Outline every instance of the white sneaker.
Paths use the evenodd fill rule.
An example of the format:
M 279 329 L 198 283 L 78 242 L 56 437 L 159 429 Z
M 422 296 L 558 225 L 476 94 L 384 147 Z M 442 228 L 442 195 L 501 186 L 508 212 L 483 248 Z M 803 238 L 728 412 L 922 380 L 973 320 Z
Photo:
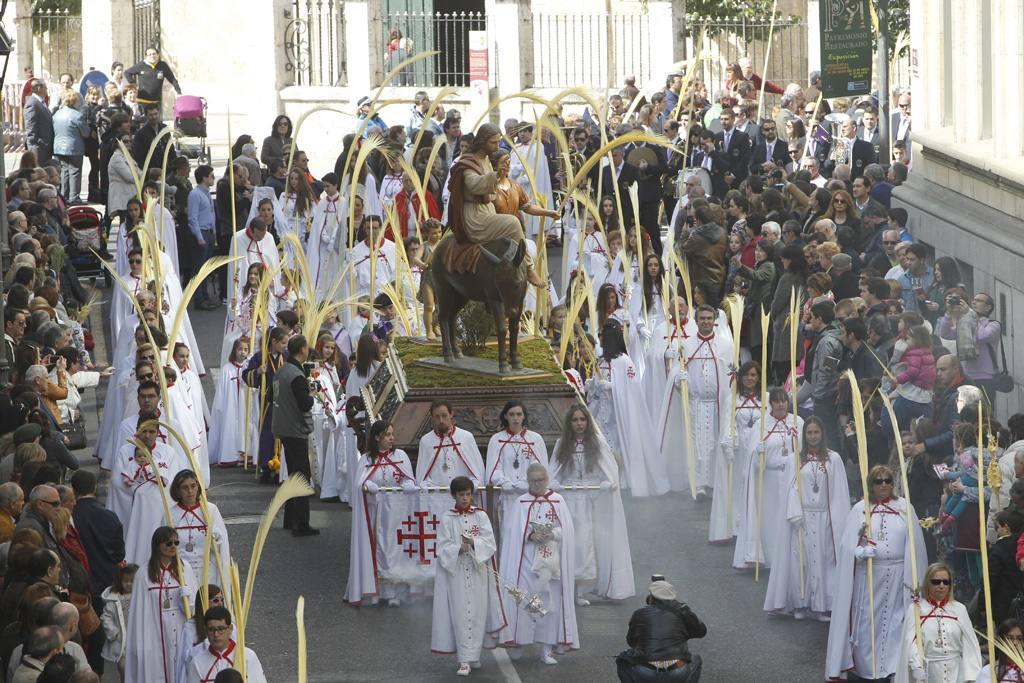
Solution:
M 388 606 L 391 607 L 400 607 L 402 603 L 400 598 L 393 598 L 388 601 Z
M 794 619 L 798 620 L 802 620 L 806 619 L 807 614 L 805 609 L 796 609 L 793 615 Z
M 479 661 L 473 661 L 475 662 L 470 662 L 470 665 L 472 669 L 477 669 L 481 668 L 481 665 Z
M 544 653 L 541 658 L 542 663 L 549 665 L 557 665 L 558 661 L 550 654 Z
M 577 595 L 575 602 L 577 606 L 588 606 L 591 604 L 590 601 L 585 598 L 581 595 Z
M 831 621 L 830 614 L 826 613 L 818 613 L 814 615 L 816 619 L 821 622 L 826 622 L 826 623 Z
M 469 676 L 471 671 L 471 667 L 469 663 L 465 662 L 460 662 L 457 670 L 456 675 L 465 677 Z

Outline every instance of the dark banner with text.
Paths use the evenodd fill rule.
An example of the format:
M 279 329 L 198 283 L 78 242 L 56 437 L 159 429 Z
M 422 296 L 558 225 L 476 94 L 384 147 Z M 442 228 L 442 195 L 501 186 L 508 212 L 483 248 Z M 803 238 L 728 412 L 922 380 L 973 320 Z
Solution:
M 870 0 L 820 0 L 820 56 L 823 96 L 828 98 L 867 94 L 871 91 L 873 48 L 874 39 L 868 4 Z

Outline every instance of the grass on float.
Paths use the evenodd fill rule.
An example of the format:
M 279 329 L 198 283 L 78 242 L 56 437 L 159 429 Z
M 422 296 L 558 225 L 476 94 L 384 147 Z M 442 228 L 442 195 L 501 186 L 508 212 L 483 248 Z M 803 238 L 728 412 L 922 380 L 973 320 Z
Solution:
M 508 387 L 518 385 L 531 385 L 560 383 L 564 381 L 547 340 L 539 337 L 519 340 L 518 348 L 521 361 L 525 367 L 550 373 L 548 376 L 511 381 L 474 373 L 443 370 L 412 365 L 418 359 L 441 356 L 441 343 L 419 343 L 406 338 L 397 338 L 393 343 L 403 364 L 410 389 L 472 387 Z M 465 355 L 493 360 L 498 363 L 497 341 L 492 341 L 485 347 L 480 349 L 464 350 Z

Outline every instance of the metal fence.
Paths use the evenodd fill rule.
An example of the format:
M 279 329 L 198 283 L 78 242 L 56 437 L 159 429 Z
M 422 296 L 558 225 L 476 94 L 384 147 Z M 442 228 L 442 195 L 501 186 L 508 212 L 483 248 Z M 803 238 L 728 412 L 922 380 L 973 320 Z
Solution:
M 42 7 L 34 9 L 32 15 L 33 55 L 33 64 L 37 77 L 45 77 L 49 75 L 53 81 L 58 79 L 60 73 L 71 72 L 76 78 L 82 75 L 82 21 L 81 16 L 71 14 L 69 10 L 54 9 Z
M 651 79 L 651 49 L 649 37 L 648 17 L 646 13 L 617 14 L 595 13 L 578 14 L 533 13 L 534 87 L 571 87 L 581 85 L 599 87 L 608 84 L 610 71 L 612 84 L 621 84 L 626 77 L 635 76 L 637 86 L 642 87 Z M 609 36 L 612 48 L 609 53 Z
M 159 50 L 161 46 L 160 21 L 160 0 L 133 0 L 133 33 L 134 51 L 137 61 L 143 61 L 145 54 L 148 47 L 155 47 Z
M 345 84 L 347 74 L 344 44 L 345 27 L 344 4 L 341 0 L 294 0 L 285 32 L 284 45 L 286 60 L 285 70 L 292 75 L 293 85 L 336 86 Z
M 771 37 L 770 63 L 765 63 L 771 26 L 770 18 L 752 20 L 744 18 L 712 21 L 696 15 L 687 15 L 687 56 L 696 56 L 699 49 L 701 60 L 698 73 L 707 87 L 709 95 L 713 97 L 716 91 L 724 88 L 729 77 L 728 68 L 742 57 L 750 57 L 757 74 L 782 87 L 791 82 L 805 83 L 807 78 L 807 26 L 798 18 L 777 18 Z
M 420 52 L 437 50 L 438 54 L 430 58 L 421 60 L 402 69 L 391 83 L 397 86 L 435 87 L 469 85 L 469 31 L 487 31 L 487 16 L 480 12 L 394 12 L 387 15 L 384 22 L 385 54 L 384 71 L 389 72 L 402 61 Z
M 2 104 L 0 104 L 0 111 L 2 111 L 2 128 L 6 143 L 4 151 L 9 152 L 19 151 L 25 148 L 23 97 L 25 81 L 19 80 L 13 82 L 9 81 L 5 82 L 2 92 Z

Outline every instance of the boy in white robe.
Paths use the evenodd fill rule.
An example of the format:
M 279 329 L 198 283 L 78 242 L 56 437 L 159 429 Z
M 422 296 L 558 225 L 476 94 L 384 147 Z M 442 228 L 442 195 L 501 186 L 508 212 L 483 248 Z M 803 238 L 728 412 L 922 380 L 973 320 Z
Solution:
M 361 296 L 371 294 L 371 289 L 374 290 L 373 296 L 382 291 L 383 286 L 394 282 L 397 255 L 394 241 L 381 237 L 382 225 L 379 216 L 365 216 L 362 226 L 366 232 L 366 238 L 353 246 L 348 255 L 350 263 L 356 274 L 356 293 Z M 371 263 L 371 244 L 376 246 L 376 264 Z M 376 285 L 371 288 L 371 280 L 376 280 Z
M 182 683 L 212 683 L 220 671 L 233 668 L 238 655 L 236 642 L 231 638 L 233 630 L 230 612 L 224 606 L 212 606 L 204 613 L 203 618 L 206 626 L 207 638 L 195 651 L 187 667 Z M 247 683 L 267 683 L 259 658 L 250 648 L 245 647 L 245 673 Z
M 346 223 L 345 205 L 339 192 L 339 180 L 335 174 L 327 173 L 322 180 L 324 187 L 324 196 L 319 201 L 314 213 L 306 254 L 312 280 L 312 287 L 317 294 L 322 296 L 330 292 L 342 270 L 344 247 L 347 237 L 340 234 L 340 227 Z
M 505 647 L 519 647 L 536 643 L 542 644 L 541 662 L 551 665 L 557 664 L 554 654 L 579 649 L 580 643 L 576 620 L 576 606 L 574 598 L 574 529 L 570 512 L 564 498 L 550 489 L 547 468 L 535 463 L 527 471 L 529 492 L 519 497 L 515 514 L 502 525 L 501 580 L 503 586 L 510 585 L 523 595 L 518 603 L 508 591 L 503 595 L 508 626 L 503 642 Z
M 438 531 L 437 556 L 440 567 L 435 573 L 431 650 L 435 653 L 456 653 L 458 663 L 457 676 L 468 676 L 472 668 L 478 668 L 482 646 L 494 647 L 500 632 L 506 625 L 500 589 L 497 579 L 494 557 L 497 547 L 490 521 L 485 511 L 473 505 L 474 485 L 467 477 L 461 476 L 453 480 L 449 488 L 456 505 L 444 513 Z
M 435 400 L 431 405 L 431 413 L 434 429 L 420 438 L 416 471 L 416 479 L 420 485 L 448 487 L 456 476 L 466 476 L 477 486 L 481 485 L 485 471 L 482 457 L 471 433 L 454 425 L 452 405 L 444 400 Z
M 255 217 L 246 229 L 233 234 L 229 255 L 234 258 L 241 257 L 240 259 L 228 263 L 227 283 L 230 292 L 229 305 L 233 311 L 237 307 L 237 301 L 241 296 L 245 275 L 252 264 L 259 263 L 271 272 L 278 268 L 280 260 L 278 250 L 273 237 L 268 231 L 268 225 L 263 219 Z M 280 275 L 274 275 L 274 289 L 280 285 Z

